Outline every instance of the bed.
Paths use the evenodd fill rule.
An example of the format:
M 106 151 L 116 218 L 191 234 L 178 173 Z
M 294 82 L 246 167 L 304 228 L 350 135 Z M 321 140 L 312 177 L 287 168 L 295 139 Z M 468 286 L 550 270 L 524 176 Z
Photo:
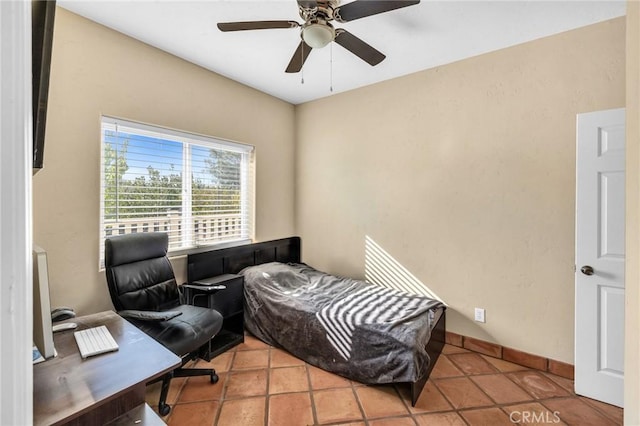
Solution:
M 350 379 L 368 384 L 409 383 L 411 388 L 411 403 L 415 404 L 444 345 L 445 309 L 441 303 L 423 296 L 410 295 L 357 280 L 327 274 L 301 262 L 299 237 L 283 239 L 209 251 L 188 256 L 188 282 L 227 273 L 244 275 L 245 317 L 245 328 L 258 338 L 271 345 L 282 348 L 308 363 Z

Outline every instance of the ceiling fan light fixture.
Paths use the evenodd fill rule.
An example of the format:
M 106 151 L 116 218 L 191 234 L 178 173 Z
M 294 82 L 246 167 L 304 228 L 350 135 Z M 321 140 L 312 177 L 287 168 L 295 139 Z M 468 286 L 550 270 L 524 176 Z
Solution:
M 302 37 L 306 44 L 313 48 L 320 48 L 324 47 L 335 39 L 335 30 L 327 24 L 313 23 L 312 24 L 305 26 L 302 31 Z

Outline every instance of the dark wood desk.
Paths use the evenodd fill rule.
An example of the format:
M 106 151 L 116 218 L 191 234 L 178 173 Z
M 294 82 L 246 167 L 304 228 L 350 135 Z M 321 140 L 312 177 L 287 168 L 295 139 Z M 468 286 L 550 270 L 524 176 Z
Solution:
M 113 312 L 109 311 L 68 320 L 78 324 L 77 330 L 64 331 L 54 334 L 54 343 L 58 356 L 35 365 L 33 370 L 34 392 L 33 404 L 34 408 L 34 425 L 76 424 L 81 425 L 102 425 L 139 406 L 144 403 L 145 386 L 147 382 L 172 370 L 181 364 L 180 358 Z M 120 347 L 118 351 L 99 355 L 82 360 L 72 332 L 101 325 L 105 325 Z

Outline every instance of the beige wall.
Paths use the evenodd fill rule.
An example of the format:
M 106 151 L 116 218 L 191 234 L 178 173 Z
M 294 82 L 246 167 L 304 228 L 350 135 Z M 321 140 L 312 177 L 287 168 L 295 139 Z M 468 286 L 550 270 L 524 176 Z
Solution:
M 34 176 L 34 242 L 48 251 L 52 306 L 70 305 L 82 314 L 111 308 L 103 271 L 98 271 L 98 252 L 100 188 L 100 115 L 104 114 L 223 138 L 255 145 L 257 158 L 256 239 L 263 240 L 293 235 L 294 209 L 294 107 L 289 104 L 215 74 L 59 8 L 57 8 L 44 169 Z M 178 276 L 184 278 L 184 258 L 175 261 Z
M 626 229 L 626 267 L 625 348 L 625 405 L 624 418 L 627 425 L 640 425 L 640 261 L 640 225 L 639 221 L 640 209 L 640 57 L 640 3 L 634 0 L 627 2 L 626 62 L 626 107 L 627 141 L 626 196 L 627 206 Z
M 574 302 L 575 121 L 578 113 L 625 106 L 625 19 L 620 18 L 308 103 L 297 107 L 296 194 L 296 230 L 303 239 L 303 259 L 312 265 L 340 274 L 362 277 L 365 266 L 365 237 L 369 237 L 449 304 L 448 330 L 573 364 Z M 486 308 L 486 325 L 473 322 L 473 307 Z

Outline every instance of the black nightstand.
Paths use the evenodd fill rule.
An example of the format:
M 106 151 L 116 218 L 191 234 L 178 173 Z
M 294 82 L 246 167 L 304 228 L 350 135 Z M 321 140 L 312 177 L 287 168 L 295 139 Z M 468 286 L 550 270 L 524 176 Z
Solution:
M 224 274 L 196 281 L 182 286 L 185 299 L 188 304 L 214 309 L 221 313 L 224 319 L 222 328 L 212 341 L 208 355 L 204 358 L 209 360 L 244 341 L 244 319 L 243 304 L 244 298 L 243 291 L 244 279 L 242 275 Z M 218 286 L 225 286 L 220 290 Z M 205 283 L 208 285 L 198 285 Z

